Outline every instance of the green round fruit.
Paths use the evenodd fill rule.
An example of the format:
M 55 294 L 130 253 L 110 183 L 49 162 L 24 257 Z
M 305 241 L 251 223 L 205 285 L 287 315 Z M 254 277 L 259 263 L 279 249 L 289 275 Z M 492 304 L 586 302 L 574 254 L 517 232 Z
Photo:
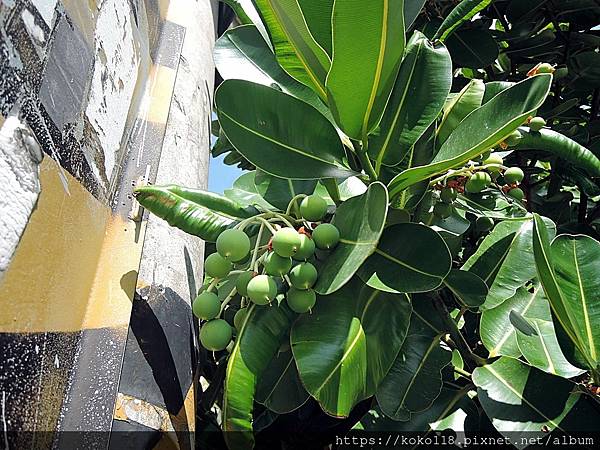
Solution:
M 340 238 L 340 234 L 338 229 L 333 225 L 329 223 L 324 223 L 317 226 L 313 232 L 312 237 L 316 246 L 321 249 L 328 250 L 334 248 L 338 243 Z
M 308 259 L 314 255 L 315 249 L 315 243 L 307 234 L 299 233 L 301 242 L 299 247 L 297 251 L 293 256 L 293 260 L 303 261 Z
M 546 121 L 541 117 L 535 117 L 530 120 L 529 124 L 529 128 L 533 131 L 537 132 L 541 130 L 542 128 L 546 126 Z
M 277 285 L 273 279 L 267 275 L 258 275 L 251 279 L 247 286 L 247 294 L 251 301 L 259 305 L 265 305 L 271 302 L 277 296 Z
M 256 272 L 248 271 L 239 275 L 236 281 L 236 290 L 241 296 L 246 297 L 247 295 L 247 287 L 250 280 L 256 276 Z
M 514 188 L 509 191 L 508 191 L 507 195 L 519 201 L 522 201 L 525 195 L 524 194 L 523 190 L 517 187 L 518 188 Z
M 205 261 L 204 268 L 206 274 L 213 278 L 216 278 L 220 279 L 226 277 L 232 269 L 232 263 L 224 258 L 218 253 L 213 253 L 207 257 Z
M 279 230 L 275 233 L 272 239 L 272 245 L 273 249 L 279 256 L 286 257 L 292 257 L 297 251 L 301 243 L 300 234 L 293 228 L 287 227 Z
M 213 319 L 219 315 L 221 306 L 221 303 L 217 295 L 211 292 L 204 292 L 197 296 L 192 305 L 194 315 L 200 319 L 209 320 Z
M 469 193 L 478 193 L 482 191 L 488 187 L 491 183 L 491 179 L 490 175 L 486 172 L 477 172 L 471 176 L 465 185 L 465 190 Z
M 537 68 L 537 73 L 539 74 L 543 74 L 550 73 L 550 74 L 554 73 L 555 69 L 554 68 L 551 64 L 547 63 L 541 63 Z
M 513 147 L 517 145 L 519 145 L 518 144 L 522 138 L 522 137 L 521 133 L 517 130 L 515 130 L 515 131 L 506 137 L 504 141 L 508 146 Z
M 222 256 L 227 259 L 234 262 L 240 261 L 246 257 L 249 253 L 251 244 L 248 236 L 243 231 L 234 229 L 229 229 L 220 233 L 216 241 L 217 252 Z
M 277 253 L 273 252 L 269 252 L 264 258 L 263 265 L 267 274 L 273 276 L 277 276 L 281 277 L 288 273 L 292 267 L 292 259 L 289 257 L 280 257 Z
M 241 328 L 246 317 L 248 312 L 248 308 L 242 308 L 237 311 L 235 315 L 233 320 L 235 328 L 239 331 Z
M 433 211 L 434 215 L 442 219 L 445 219 L 449 217 L 452 213 L 453 209 L 452 205 L 445 203 L 439 202 L 434 205 Z
M 309 311 L 313 308 L 316 302 L 316 296 L 315 291 L 311 289 L 305 290 L 301 290 L 291 287 L 286 296 L 288 305 L 293 312 L 300 313 L 305 313 Z
M 314 222 L 319 221 L 324 217 L 327 212 L 327 203 L 324 199 L 317 195 L 310 195 L 303 199 L 300 205 L 300 212 L 302 216 L 305 220 Z
M 232 330 L 230 325 L 223 319 L 214 319 L 204 324 L 200 330 L 200 339 L 202 346 L 211 351 L 220 351 L 225 349 L 231 340 L 232 336 Z
M 450 204 L 454 202 L 457 198 L 457 191 L 453 188 L 447 188 L 449 187 L 442 189 L 440 192 L 440 200 L 445 203 Z
M 503 165 L 504 163 L 503 159 L 500 155 L 496 153 L 492 153 L 489 157 L 484 160 L 483 163 L 485 165 L 492 164 L 499 165 Z M 492 173 L 496 174 L 500 172 L 501 169 L 498 167 L 489 167 L 487 170 Z
M 486 232 L 490 230 L 494 227 L 494 220 L 488 217 L 482 216 L 476 219 L 475 225 L 477 230 L 481 232 Z
M 524 172 L 518 167 L 510 167 L 505 171 L 504 175 L 504 179 L 507 184 L 511 184 L 520 182 L 523 180 L 524 176 Z
M 318 276 L 317 270 L 313 264 L 307 262 L 296 265 L 290 272 L 289 277 L 291 283 L 293 287 L 297 289 L 304 290 L 308 289 L 314 286 Z

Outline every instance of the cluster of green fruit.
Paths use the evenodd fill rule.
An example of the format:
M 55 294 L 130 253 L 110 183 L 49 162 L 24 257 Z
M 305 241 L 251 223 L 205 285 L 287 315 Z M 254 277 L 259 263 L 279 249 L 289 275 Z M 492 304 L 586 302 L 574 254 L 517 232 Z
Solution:
M 242 305 L 245 298 L 257 305 L 269 305 L 281 292 L 280 285 L 284 287 L 286 301 L 290 309 L 297 313 L 305 313 L 310 311 L 316 303 L 316 292 L 312 289 L 318 278 L 318 270 L 311 261 L 317 250 L 328 251 L 332 249 L 338 244 L 340 237 L 339 231 L 333 224 L 324 222 L 317 225 L 309 233 L 303 226 L 298 230 L 292 226 L 279 227 L 259 256 L 261 246 L 255 249 L 250 265 L 244 264 L 250 256 L 251 242 L 247 234 L 239 229 L 230 229 L 221 233 L 216 242 L 217 251 L 206 258 L 204 267 L 206 275 L 214 280 L 222 280 L 230 274 L 236 263 L 247 266 L 237 277 L 234 290 L 242 297 Z M 207 350 L 217 351 L 225 349 L 232 339 L 233 330 L 227 321 L 220 318 L 224 305 L 215 293 L 205 290 L 193 302 L 193 312 L 200 319 L 208 321 L 201 326 L 200 338 L 202 344 Z M 309 222 L 319 222 L 326 216 L 328 206 L 324 199 L 315 195 L 305 196 L 298 208 L 303 220 Z M 243 307 L 236 312 L 233 321 L 234 327 L 239 331 L 243 325 L 248 309 Z M 278 285 L 277 280 L 283 281 Z

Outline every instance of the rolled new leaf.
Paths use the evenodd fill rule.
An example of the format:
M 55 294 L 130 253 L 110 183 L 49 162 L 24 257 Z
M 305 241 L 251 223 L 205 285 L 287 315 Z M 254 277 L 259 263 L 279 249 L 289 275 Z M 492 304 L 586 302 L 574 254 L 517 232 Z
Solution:
M 435 40 L 445 41 L 460 25 L 469 20 L 491 3 L 491 0 L 463 0 L 452 10 L 439 27 L 434 37 Z

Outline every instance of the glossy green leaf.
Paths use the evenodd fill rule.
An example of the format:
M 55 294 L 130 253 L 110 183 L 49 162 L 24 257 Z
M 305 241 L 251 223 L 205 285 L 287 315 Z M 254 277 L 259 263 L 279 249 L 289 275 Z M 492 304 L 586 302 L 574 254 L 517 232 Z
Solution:
M 357 177 L 350 177 L 338 184 L 338 188 L 340 195 L 340 199 L 342 202 L 354 197 L 362 194 L 367 191 L 367 185 Z M 320 196 L 326 200 L 330 206 L 336 204 L 331 198 L 327 190 L 323 184 L 319 182 L 315 190 L 315 194 Z
M 409 169 L 396 176 L 389 184 L 390 197 L 393 198 L 410 185 L 453 168 L 461 166 L 494 146 L 500 142 L 520 125 L 543 103 L 549 91 L 552 79 L 552 75 L 538 75 L 529 78 L 507 89 L 496 96 L 466 117 L 451 134 L 441 147 L 438 153 L 430 164 Z
M 480 79 L 473 79 L 459 93 L 452 95 L 444 107 L 444 113 L 437 130 L 437 136 L 436 143 L 439 148 L 445 142 L 452 132 L 466 116 L 481 106 L 485 90 L 485 84 Z
M 318 109 L 324 115 L 332 119 L 329 110 L 314 91 L 309 87 L 297 81 L 285 72 L 279 65 L 273 52 L 255 27 L 251 25 L 244 25 L 229 30 L 220 37 L 215 45 L 214 54 L 214 59 L 218 70 L 223 79 L 241 79 L 271 87 L 277 87 L 282 91 L 306 102 Z
M 285 414 L 295 410 L 304 404 L 311 397 L 301 384 L 291 348 L 286 351 L 277 353 L 259 379 L 255 399 L 258 403 L 262 404 L 277 414 Z
M 475 16 L 479 12 L 488 6 L 491 2 L 491 0 L 462 0 L 448 15 L 444 20 L 438 29 L 434 37 L 435 40 L 439 40 L 443 42 L 445 40 L 461 25 Z
M 449 364 L 452 356 L 451 352 L 441 347 L 440 342 L 440 335 L 444 333 L 444 329 L 431 320 L 437 313 L 428 299 L 413 299 L 414 310 L 411 318 L 409 330 L 403 345 L 390 370 L 378 390 L 376 396 L 379 405 L 384 413 L 389 417 L 395 420 L 409 420 L 411 414 L 426 410 L 434 401 L 440 393 L 442 386 L 442 369 Z
M 485 83 L 485 91 L 483 99 L 482 104 L 486 103 L 498 94 L 503 91 L 511 87 L 515 84 L 514 82 L 498 81 L 491 82 Z
M 474 254 L 463 264 L 463 269 L 474 273 L 484 280 L 489 287 L 489 291 L 485 303 L 481 306 L 482 310 L 494 308 L 513 296 L 519 288 L 536 276 L 535 260 L 533 254 L 533 218 L 526 218 L 522 220 L 509 220 L 503 221 L 496 225 L 492 232 L 486 236 Z M 548 220 L 550 237 L 554 237 L 555 229 L 554 224 Z
M 255 184 L 255 171 L 251 171 L 245 173 L 235 180 L 232 187 L 224 191 L 224 195 L 228 198 L 242 205 L 254 205 L 264 210 L 271 210 L 275 208 L 270 204 L 259 194 Z
M 224 436 L 228 446 L 231 450 L 252 449 L 254 441 L 252 432 L 253 408 L 258 381 L 271 362 L 288 331 L 294 316 L 285 306 L 276 307 L 252 305 L 249 310 L 242 327 L 237 336 L 234 347 L 229 357 L 226 373 L 224 389 L 222 415 Z
M 461 304 L 468 308 L 477 309 L 484 303 L 488 293 L 488 288 L 485 282 L 477 275 L 473 272 L 462 270 L 452 269 L 444 280 L 444 284 L 449 288 Z
M 369 155 L 375 162 L 377 172 L 382 164 L 396 166 L 411 148 L 437 118 L 443 107 L 451 86 L 452 78 L 452 63 L 449 53 L 443 45 L 434 47 L 425 36 L 416 30 L 407 46 L 404 58 L 390 98 L 380 124 L 381 132 L 369 140 Z
M 382 292 L 368 288 L 356 276 L 340 290 L 328 296 L 319 296 L 312 314 L 304 314 L 294 323 L 291 334 L 292 349 L 303 385 L 328 414 L 345 418 L 358 402 L 373 395 L 394 361 L 406 336 L 410 320 L 411 307 L 407 296 Z
M 370 3 L 366 9 L 363 0 L 346 0 L 335 2 L 332 15 L 333 58 L 326 84 L 330 108 L 339 127 L 351 138 L 362 139 L 378 125 L 397 76 L 405 44 L 403 9 L 404 0 L 384 0 Z
M 254 180 L 258 193 L 267 201 L 272 205 L 285 212 L 291 199 L 300 194 L 305 194 L 309 195 L 313 193 L 317 184 L 317 180 L 293 180 L 275 177 L 261 171 L 257 171 Z
M 405 27 L 407 31 L 419 15 L 425 4 L 426 0 L 404 0 L 404 15 Z
M 173 185 L 166 186 L 148 186 L 137 188 L 135 194 L 137 201 L 145 208 L 157 216 L 167 221 L 170 225 L 178 228 L 185 232 L 199 237 L 210 242 L 215 242 L 219 234 L 226 229 L 233 227 L 243 219 L 256 215 L 258 211 L 252 207 L 244 207 L 231 199 L 215 194 L 204 191 L 185 188 Z
M 297 0 L 254 0 L 268 31 L 275 50 L 278 62 L 285 71 L 297 80 L 315 90 L 322 99 L 326 99 L 325 80 L 331 64 L 330 59 L 325 50 L 316 42 L 309 29 L 301 8 Z
M 479 401 L 494 426 L 500 433 L 510 437 L 512 442 L 520 442 L 521 436 L 531 438 L 546 436 L 548 432 L 556 429 L 561 430 L 560 423 L 579 399 L 579 395 L 571 393 L 574 386 L 570 381 L 551 375 L 529 366 L 515 359 L 503 357 L 493 363 L 474 369 L 472 380 L 477 387 Z M 523 448 L 527 444 L 520 444 L 517 448 Z
M 272 175 L 293 179 L 344 178 L 354 173 L 344 165 L 345 152 L 335 129 L 316 109 L 300 100 L 274 89 L 268 87 L 242 80 L 226 80 L 216 91 L 216 105 L 219 122 L 230 141 L 243 156 L 263 171 Z
M 332 56 L 332 39 L 331 20 L 333 9 L 334 0 L 297 0 L 300 6 L 311 34 L 317 43 L 326 51 L 328 55 Z
M 383 229 L 386 220 L 388 199 L 386 187 L 382 184 L 378 182 L 371 184 L 364 194 L 351 198 L 343 203 L 337 210 L 332 222 L 340 232 L 340 241 L 334 250 L 319 268 L 319 277 L 314 290 L 323 295 L 331 294 L 339 289 L 352 278 L 361 265 L 375 250 Z
M 539 150 L 550 153 L 553 156 L 563 159 L 584 170 L 592 177 L 600 177 L 600 159 L 589 150 L 575 141 L 559 133 L 549 129 L 543 129 L 538 132 L 531 131 L 523 126 L 520 130 L 523 137 L 516 148 L 518 150 Z
M 451 55 L 455 67 L 464 67 L 474 69 L 484 68 L 494 63 L 498 57 L 499 53 L 498 44 L 492 35 L 488 30 L 474 29 L 462 30 L 454 34 L 445 42 Z
M 398 292 L 425 292 L 438 288 L 451 269 L 451 256 L 448 248 L 439 234 L 427 226 L 413 223 L 401 223 L 386 228 L 373 255 L 364 263 L 359 272 L 360 277 L 370 284 L 379 282 L 388 287 Z

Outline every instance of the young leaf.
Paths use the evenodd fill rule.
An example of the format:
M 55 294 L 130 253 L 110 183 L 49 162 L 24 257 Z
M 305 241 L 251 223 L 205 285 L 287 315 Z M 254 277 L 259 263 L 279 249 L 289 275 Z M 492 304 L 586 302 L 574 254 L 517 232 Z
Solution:
M 362 139 L 378 125 L 397 76 L 404 49 L 405 41 L 403 12 L 404 0 L 382 0 L 370 3 L 366 8 L 363 0 L 344 0 L 334 2 L 332 21 L 333 39 L 333 59 L 326 83 L 330 108 L 339 127 L 351 138 Z
M 241 154 L 264 172 L 277 176 L 294 179 L 345 178 L 354 174 L 344 163 L 345 153 L 336 130 L 316 109 L 304 102 L 277 90 L 268 87 L 242 80 L 226 80 L 217 90 L 215 97 L 219 123 L 230 141 Z
M 469 20 L 491 3 L 491 0 L 462 0 L 450 13 L 444 20 L 438 29 L 434 37 L 434 40 L 444 41 L 463 23 Z
M 466 116 L 481 106 L 486 86 L 480 79 L 473 79 L 458 93 L 453 95 L 450 100 L 444 107 L 444 113 L 437 130 L 437 135 L 436 144 L 438 148 L 445 142 L 452 132 Z

